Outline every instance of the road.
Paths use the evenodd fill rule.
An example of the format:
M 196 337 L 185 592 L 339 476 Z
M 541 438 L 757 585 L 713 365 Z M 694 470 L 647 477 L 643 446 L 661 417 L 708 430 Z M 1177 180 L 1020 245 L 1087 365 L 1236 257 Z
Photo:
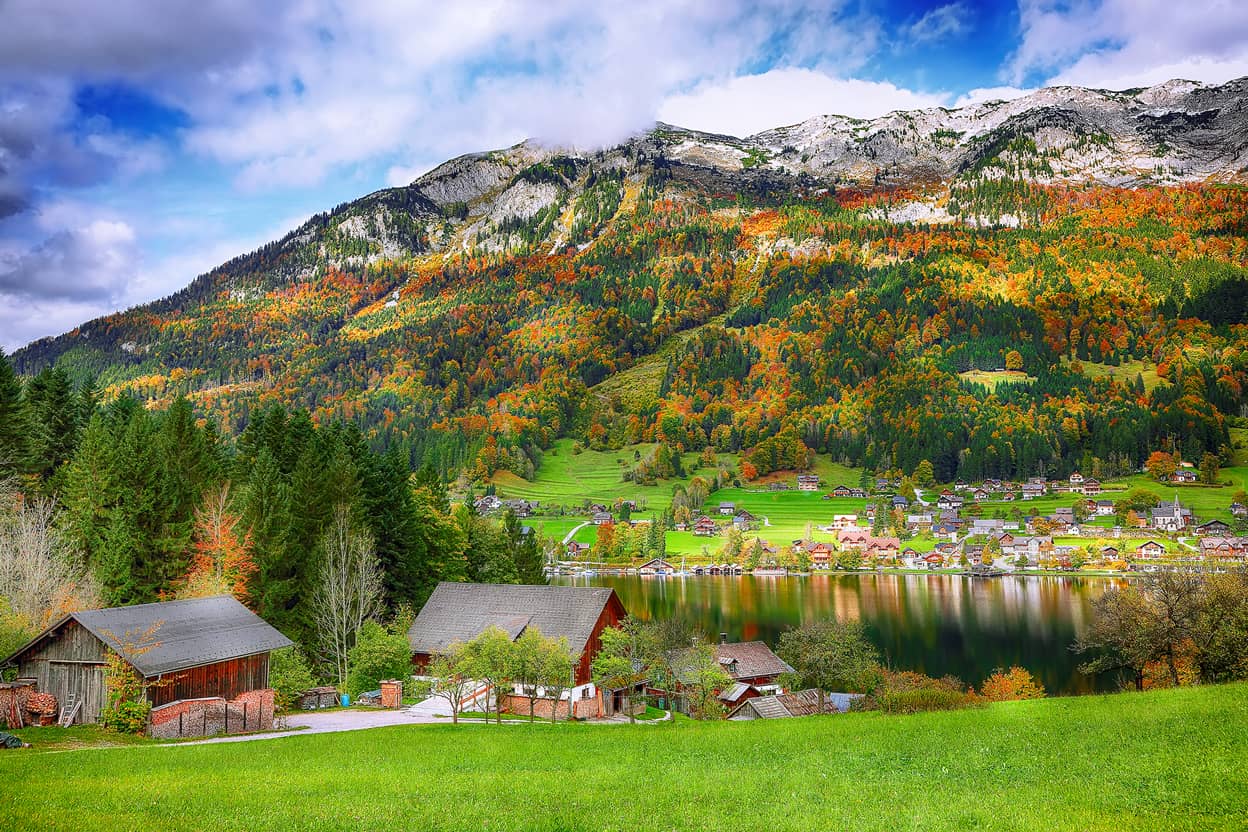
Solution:
M 574 536 L 578 531 L 586 526 L 590 525 L 590 521 L 586 521 L 575 527 L 571 531 L 570 530 L 562 541 L 562 545 L 566 545 L 571 542 Z

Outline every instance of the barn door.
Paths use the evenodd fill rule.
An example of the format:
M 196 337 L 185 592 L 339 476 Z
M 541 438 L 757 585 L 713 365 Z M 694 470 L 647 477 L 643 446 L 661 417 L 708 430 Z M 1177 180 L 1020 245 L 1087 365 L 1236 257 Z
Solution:
M 97 722 L 103 706 L 104 690 L 104 665 L 91 663 L 67 662 L 51 661 L 49 665 L 50 692 L 57 698 L 59 707 L 66 707 L 71 700 L 82 702 L 82 706 L 75 718 L 74 723 L 92 723 Z

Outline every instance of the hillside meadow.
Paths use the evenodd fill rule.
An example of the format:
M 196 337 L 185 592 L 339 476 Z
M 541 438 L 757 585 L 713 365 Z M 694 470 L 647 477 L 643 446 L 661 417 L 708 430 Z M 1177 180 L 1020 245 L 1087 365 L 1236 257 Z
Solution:
M 1248 683 L 1161 691 L 995 704 L 983 709 L 904 716 L 865 714 L 772 721 L 599 726 L 573 725 L 417 726 L 229 744 L 101 749 L 68 753 L 2 752 L 0 828 L 18 830 L 212 829 L 216 830 L 389 829 L 457 830 L 824 829 L 885 830 L 1242 830 L 1248 803 Z

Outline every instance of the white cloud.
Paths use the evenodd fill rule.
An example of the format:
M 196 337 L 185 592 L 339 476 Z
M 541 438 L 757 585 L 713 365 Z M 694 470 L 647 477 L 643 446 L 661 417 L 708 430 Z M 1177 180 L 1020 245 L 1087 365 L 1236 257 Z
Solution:
M 1010 86 L 996 86 L 998 87 L 977 88 L 969 91 L 956 99 L 952 106 L 957 109 L 991 101 L 1007 101 L 1033 93 L 1036 89 L 1027 89 Z
M 761 74 L 733 78 L 725 82 L 704 84 L 687 93 L 672 96 L 665 100 L 658 111 L 660 120 L 680 126 L 738 136 L 745 136 L 767 129 L 799 122 L 816 115 L 829 114 L 866 118 L 877 117 L 898 109 L 916 109 L 946 105 L 948 93 L 923 93 L 899 88 L 890 83 L 837 78 L 815 70 L 799 69 L 780 69 Z
M 916 43 L 931 42 L 966 33 L 972 28 L 973 12 L 964 0 L 960 0 L 930 10 L 912 24 L 906 27 L 903 33 L 907 40 Z
M 1006 70 L 1015 85 L 1029 78 L 1042 77 L 1046 82 L 1112 89 L 1148 86 L 1176 77 L 1217 84 L 1248 73 L 1248 4 L 1234 0 L 1214 0 L 1179 2 L 1172 0 L 1107 0 L 1070 3 L 1051 0 L 1022 0 L 1020 7 L 1021 42 Z

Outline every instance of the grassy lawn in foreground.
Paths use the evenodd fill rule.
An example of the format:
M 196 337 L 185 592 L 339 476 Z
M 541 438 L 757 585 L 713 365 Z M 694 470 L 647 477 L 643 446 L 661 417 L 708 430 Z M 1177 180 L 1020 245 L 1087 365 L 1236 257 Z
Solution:
M 1156 692 L 1009 703 L 973 710 L 902 717 L 867 714 L 739 723 L 668 723 L 647 726 L 517 725 L 410 726 L 233 744 L 100 750 L 46 755 L 33 751 L 0 752 L 0 829 L 214 829 L 634 830 L 649 829 L 1058 830 L 1242 830 L 1248 802 L 1248 684 Z

